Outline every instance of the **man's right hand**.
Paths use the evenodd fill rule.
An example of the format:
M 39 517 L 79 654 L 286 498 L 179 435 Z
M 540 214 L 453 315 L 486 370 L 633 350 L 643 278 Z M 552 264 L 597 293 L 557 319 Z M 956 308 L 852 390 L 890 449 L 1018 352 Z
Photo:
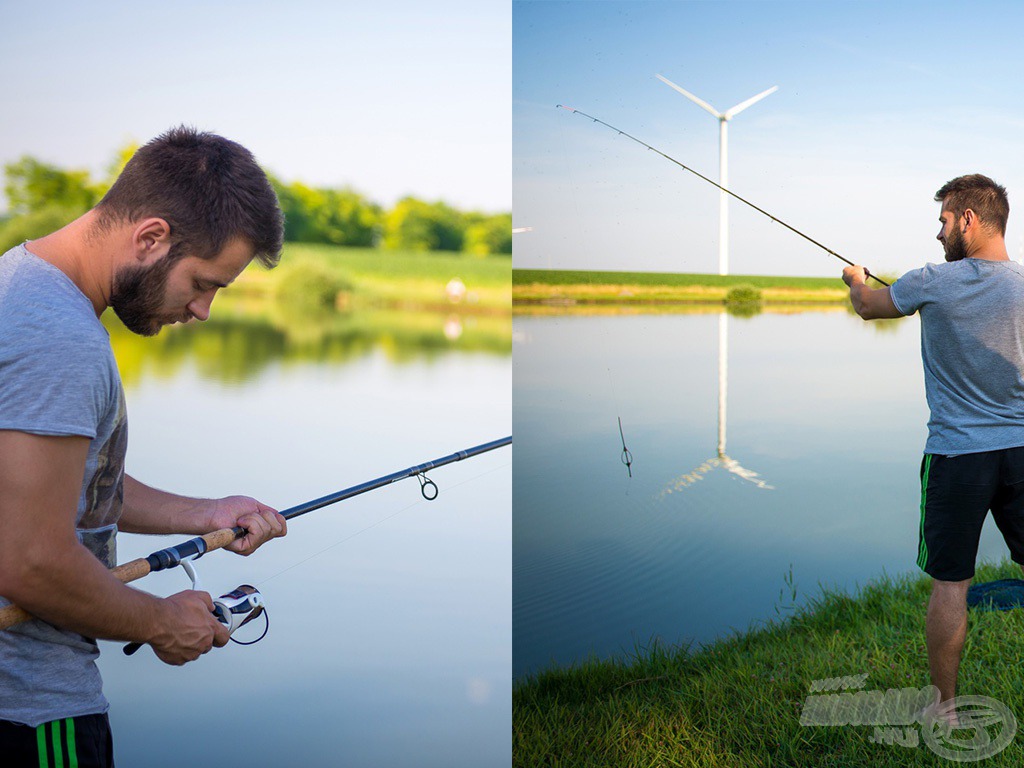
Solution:
M 903 316 L 892 300 L 890 288 L 873 289 L 866 285 L 867 270 L 859 265 L 845 267 L 843 271 L 843 280 L 850 289 L 850 298 L 853 309 L 862 318 L 866 320 L 879 319 L 895 319 Z
M 867 278 L 867 272 L 864 267 L 857 265 L 854 265 L 844 268 L 842 276 L 843 281 L 848 287 L 852 287 L 856 283 L 858 284 L 865 283 Z
M 228 642 L 229 636 L 227 627 L 215 618 L 212 598 L 207 592 L 187 590 L 165 598 L 166 616 L 159 630 L 149 642 L 157 656 L 166 664 L 181 665 L 194 660 L 214 647 L 222 647 Z

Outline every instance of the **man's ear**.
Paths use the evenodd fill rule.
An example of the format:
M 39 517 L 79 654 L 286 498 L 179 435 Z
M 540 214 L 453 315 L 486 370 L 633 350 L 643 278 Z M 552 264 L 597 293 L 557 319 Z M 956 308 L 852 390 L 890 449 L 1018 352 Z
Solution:
M 973 227 L 978 224 L 979 220 L 973 210 L 968 208 L 963 212 L 964 226 L 963 234 L 964 234 Z
M 169 224 L 163 218 L 154 217 L 141 220 L 132 231 L 132 244 L 135 257 L 138 261 L 145 263 L 153 263 L 161 259 L 169 252 L 171 245 L 171 233 Z

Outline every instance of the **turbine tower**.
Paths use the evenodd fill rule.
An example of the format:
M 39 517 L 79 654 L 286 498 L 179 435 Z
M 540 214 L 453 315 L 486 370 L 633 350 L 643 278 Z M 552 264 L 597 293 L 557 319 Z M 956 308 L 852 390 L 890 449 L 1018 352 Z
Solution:
M 720 131 L 720 186 L 728 188 L 727 147 L 727 122 L 739 113 L 777 90 L 775 86 L 721 113 L 705 101 L 690 93 L 658 73 L 656 77 L 714 116 L 719 121 Z M 719 274 L 728 275 L 728 195 L 724 192 L 720 192 Z

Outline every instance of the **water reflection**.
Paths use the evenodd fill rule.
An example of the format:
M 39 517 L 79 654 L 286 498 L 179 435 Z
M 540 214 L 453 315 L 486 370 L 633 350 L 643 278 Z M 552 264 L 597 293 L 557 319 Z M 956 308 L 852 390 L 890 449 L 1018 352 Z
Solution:
M 511 318 L 506 316 L 370 310 L 355 312 L 297 310 L 284 304 L 269 304 L 257 313 L 240 302 L 225 302 L 206 322 L 164 328 L 156 337 L 143 338 L 128 332 L 111 311 L 102 316 L 117 352 L 121 375 L 126 386 L 134 386 L 146 373 L 165 378 L 174 377 L 185 365 L 193 364 L 202 378 L 233 384 L 250 380 L 275 363 L 321 362 L 336 365 L 382 351 L 390 361 L 401 364 L 431 358 L 454 351 L 504 356 L 511 354 Z
M 728 350 L 728 318 L 733 312 L 729 309 L 719 315 L 718 384 L 718 435 L 717 454 L 701 463 L 698 467 L 669 482 L 661 495 L 666 495 L 690 486 L 714 468 L 720 467 L 759 488 L 769 490 L 774 489 L 757 472 L 741 465 L 738 460 L 727 455 L 726 451 L 727 437 Z M 758 310 L 741 316 L 751 317 L 760 313 L 760 304 L 756 304 Z
M 502 449 L 430 472 L 441 494 L 427 503 L 413 480 L 397 483 L 292 521 L 288 537 L 244 559 L 217 551 L 197 564 L 205 587 L 218 595 L 244 583 L 259 587 L 273 616 L 268 637 L 249 648 L 229 644 L 180 669 L 161 664 L 148 648 L 128 658 L 118 644 L 104 643 L 100 664 L 111 709 L 118 765 L 160 768 L 217 762 L 226 766 L 414 766 L 457 768 L 507 764 L 511 750 L 511 487 L 511 451 Z M 302 336 L 308 330 L 222 317 L 194 327 L 174 328 L 148 340 L 112 330 L 118 365 L 134 379 L 126 394 L 131 423 L 128 470 L 153 486 L 194 496 L 252 495 L 280 509 L 511 432 L 511 359 L 508 355 L 396 345 L 394 328 L 383 335 L 353 331 Z M 119 555 L 124 562 L 189 537 L 119 536 Z M 135 583 L 143 590 L 167 595 L 188 587 L 184 572 L 173 568 Z M 181 733 L 188 733 L 196 759 L 181 757 Z M 224 735 L 233 729 L 245 732 L 224 752 Z M 439 335 L 444 314 L 431 319 Z
M 515 505 L 513 554 L 515 675 L 598 656 L 628 655 L 657 637 L 672 645 L 706 641 L 772 617 L 790 566 L 804 598 L 815 594 L 818 584 L 851 588 L 883 573 L 913 572 L 917 546 L 920 457 L 926 435 L 927 410 L 920 367 L 918 320 L 906 319 L 882 326 L 867 324 L 842 309 L 790 315 L 768 309 L 749 319 L 727 321 L 727 366 L 719 358 L 721 313 L 610 313 L 517 317 L 515 321 Z M 630 478 L 620 474 L 620 443 L 610 452 L 610 414 L 618 414 L 644 469 Z M 982 533 L 981 557 L 1001 557 L 1006 549 L 992 524 Z M 607 373 L 609 367 L 616 385 L 629 380 L 629 401 L 619 404 Z M 663 494 L 674 483 L 686 487 L 686 493 Z

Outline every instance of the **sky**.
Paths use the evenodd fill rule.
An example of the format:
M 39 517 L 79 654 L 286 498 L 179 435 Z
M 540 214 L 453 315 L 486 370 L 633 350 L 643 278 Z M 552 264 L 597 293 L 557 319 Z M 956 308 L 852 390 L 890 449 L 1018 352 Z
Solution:
M 716 188 L 613 131 L 555 106 L 565 103 L 615 126 L 718 181 L 718 120 L 654 77 L 660 74 L 723 111 L 775 85 L 779 90 L 729 121 L 729 186 L 734 192 L 874 273 L 895 275 L 942 258 L 935 191 L 950 178 L 978 171 L 1007 187 L 1011 208 L 1006 247 L 1012 260 L 1024 257 L 1024 216 L 1016 207 L 1024 197 L 1024 58 L 1019 32 L 1024 28 L 1024 5 L 990 2 L 964 4 L 936 0 L 926 2 L 513 2 L 513 226 L 533 228 L 514 239 L 514 267 L 714 273 L 718 271 L 719 192 Z M 729 203 L 731 274 L 840 275 L 843 263 L 735 200 Z
M 0 5 L 0 69 L 4 74 L 4 107 L 0 123 L 0 165 L 30 155 L 65 168 L 85 168 L 101 176 L 119 148 L 132 141 L 143 142 L 182 122 L 219 133 L 248 147 L 264 167 L 285 180 L 327 187 L 351 187 L 386 206 L 408 194 L 473 210 L 504 211 L 511 209 L 511 12 L 508 0 L 438 0 L 429 4 L 400 0 L 348 3 L 295 0 L 288 3 L 247 0 L 148 2 L 5 0 Z

